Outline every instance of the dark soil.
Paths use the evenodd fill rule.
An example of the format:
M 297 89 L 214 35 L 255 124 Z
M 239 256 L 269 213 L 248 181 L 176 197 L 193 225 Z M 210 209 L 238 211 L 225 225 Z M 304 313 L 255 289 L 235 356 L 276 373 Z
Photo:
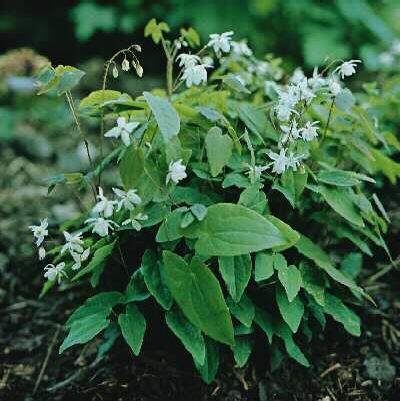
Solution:
M 400 301 L 398 296 L 400 285 L 398 273 L 390 273 L 368 289 L 377 301 L 379 307 L 367 306 L 362 312 L 364 332 L 360 338 L 355 339 L 344 333 L 342 328 L 333 323 L 327 326 L 324 338 L 314 338 L 307 352 L 313 364 L 311 368 L 305 369 L 287 360 L 279 370 L 271 373 L 265 356 L 259 352 L 254 352 L 250 365 L 242 369 L 234 368 L 230 354 L 226 355 L 216 381 L 208 386 L 203 384 L 192 365 L 191 361 L 174 339 L 163 334 L 146 341 L 140 358 L 133 357 L 123 341 L 118 342 L 107 356 L 95 363 L 98 343 L 83 347 L 74 347 L 61 356 L 57 352 L 64 335 L 62 324 L 73 308 L 88 295 L 86 288 L 54 293 L 39 301 L 35 295 L 39 292 L 41 277 L 33 278 L 27 273 L 20 272 L 16 275 L 6 274 L 1 278 L 0 305 L 0 400 L 8 401 L 31 400 L 50 401 L 101 400 L 158 401 L 203 400 L 256 401 L 283 400 L 360 401 L 400 401 Z M 149 348 L 149 343 L 156 344 L 156 348 Z

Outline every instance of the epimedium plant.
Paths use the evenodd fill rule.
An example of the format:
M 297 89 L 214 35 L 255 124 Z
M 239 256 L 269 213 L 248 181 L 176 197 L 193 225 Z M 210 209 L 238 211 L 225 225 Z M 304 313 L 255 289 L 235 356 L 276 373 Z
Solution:
M 218 371 L 220 348 L 230 348 L 237 365 L 244 366 L 251 355 L 257 331 L 265 334 L 273 368 L 279 366 L 285 354 L 306 367 L 309 361 L 299 345 L 311 340 L 318 327 L 324 328 L 327 316 L 341 324 L 351 335 L 360 336 L 360 320 L 353 308 L 373 300 L 357 282 L 364 256 L 371 257 L 375 247 L 381 247 L 390 255 L 383 238 L 387 225 L 385 209 L 373 190 L 376 176 L 383 175 L 395 183 L 400 173 L 400 165 L 381 151 L 383 140 L 362 102 L 345 85 L 346 79 L 355 73 L 360 61 L 327 60 L 326 65 L 307 78 L 300 68 L 287 76 L 278 58 L 257 59 L 245 41 L 233 41 L 233 32 L 210 35 L 209 41 L 201 48 L 199 36 L 194 29 L 181 29 L 178 39 L 168 40 L 169 25 L 151 19 L 144 33 L 163 48 L 166 58 L 166 89 L 156 89 L 134 99 L 128 94 L 108 89 L 109 80 L 133 68 L 141 78 L 143 71 L 137 56 L 141 48 L 135 45 L 117 52 L 106 64 L 102 87 L 75 104 L 71 91 L 85 73 L 70 66 L 46 67 L 38 77 L 39 93 L 53 91 L 65 95 L 86 146 L 91 166 L 90 171 L 64 174 L 50 179 L 49 191 L 62 182 L 93 193 L 94 201 L 82 215 L 60 227 L 65 242 L 50 249 L 48 220 L 31 227 L 39 250 L 39 258 L 52 261 L 45 266 L 43 296 L 54 286 L 84 281 L 99 291 L 75 310 L 65 324 L 68 334 L 60 348 L 60 353 L 77 344 L 84 344 L 103 332 L 103 342 L 98 351 L 102 356 L 121 334 L 134 354 L 139 355 L 148 328 L 147 304 L 157 305 L 168 327 L 191 355 L 203 379 L 210 383 Z M 100 159 L 94 161 L 82 121 L 84 117 L 99 120 Z M 127 275 L 122 281 L 112 277 L 122 271 Z

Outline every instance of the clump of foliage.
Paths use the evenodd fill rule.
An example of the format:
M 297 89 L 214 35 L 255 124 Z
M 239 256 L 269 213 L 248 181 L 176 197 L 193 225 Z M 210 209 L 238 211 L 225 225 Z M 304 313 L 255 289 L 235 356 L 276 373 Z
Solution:
M 385 208 L 373 191 L 376 176 L 383 174 L 395 183 L 400 173 L 400 165 L 381 151 L 383 138 L 363 106 L 345 85 L 345 80 L 355 73 L 360 61 L 329 60 L 308 79 L 299 68 L 289 75 L 281 68 L 279 59 L 256 59 L 245 41 L 232 41 L 233 32 L 211 35 L 207 44 L 201 47 L 199 36 L 194 29 L 182 30 L 178 39 L 168 40 L 169 25 L 151 20 L 144 33 L 163 48 L 166 58 L 166 89 L 156 89 L 136 98 L 107 88 L 109 80 L 133 69 L 139 77 L 143 72 L 138 57 L 141 47 L 134 45 L 115 54 L 107 63 L 102 87 L 75 105 L 71 90 L 83 76 L 83 72 L 68 66 L 48 67 L 39 75 L 40 93 L 51 91 L 66 96 L 81 135 L 88 146 L 88 140 L 81 118 L 87 117 L 99 120 L 100 159 L 95 160 L 87 147 L 91 171 L 64 174 L 54 178 L 49 189 L 65 183 L 93 193 L 94 201 L 82 215 L 60 227 L 66 242 L 51 249 L 47 237 L 52 228 L 45 219 L 39 226 L 31 226 L 41 259 L 53 259 L 45 268 L 46 283 L 42 295 L 58 283 L 62 285 L 85 281 L 98 291 L 74 312 L 65 324 L 69 332 L 60 348 L 60 353 L 77 344 L 84 344 L 104 331 L 104 342 L 99 351 L 101 356 L 121 334 L 135 355 L 140 353 L 148 326 L 147 305 L 157 305 L 167 325 L 193 357 L 195 365 L 206 382 L 211 382 L 218 370 L 220 348 L 230 348 L 239 367 L 245 365 L 252 353 L 256 331 L 265 333 L 273 368 L 279 366 L 285 354 L 307 367 L 310 363 L 299 345 L 311 340 L 318 327 L 324 328 L 327 317 L 339 322 L 351 335 L 360 336 L 360 319 L 351 306 L 374 301 L 357 282 L 364 256 L 371 257 L 375 247 L 382 247 L 390 255 L 383 238 L 387 228 Z

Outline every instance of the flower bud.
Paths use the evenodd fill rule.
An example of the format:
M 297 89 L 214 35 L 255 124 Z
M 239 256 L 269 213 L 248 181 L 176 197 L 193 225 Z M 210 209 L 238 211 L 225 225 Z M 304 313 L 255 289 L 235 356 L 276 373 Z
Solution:
M 121 66 L 122 70 L 127 72 L 128 70 L 129 72 L 130 66 L 129 62 L 125 57 L 123 61 L 122 60 L 122 64 Z
M 135 66 L 136 71 L 137 75 L 141 78 L 143 75 L 143 69 L 142 67 L 138 62 Z
M 116 66 L 115 65 L 112 71 L 112 73 L 114 78 L 118 78 L 118 70 Z

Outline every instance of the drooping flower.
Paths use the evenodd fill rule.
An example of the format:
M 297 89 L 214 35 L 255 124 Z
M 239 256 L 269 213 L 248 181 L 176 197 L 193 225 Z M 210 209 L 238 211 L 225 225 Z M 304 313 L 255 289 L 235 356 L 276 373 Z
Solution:
M 129 210 L 133 210 L 136 205 L 141 204 L 142 200 L 138 194 L 137 196 L 137 190 L 135 189 L 131 189 L 126 192 L 122 190 L 117 188 L 113 188 L 113 191 L 118 198 L 119 198 L 117 210 L 118 211 L 123 207 Z
M 294 171 L 297 171 L 298 168 L 302 159 L 304 158 L 304 155 L 297 155 L 297 156 L 292 152 L 290 152 L 289 155 L 286 160 L 287 166 L 287 167 L 291 167 Z
M 122 62 L 122 63 L 121 67 L 123 71 L 128 72 L 130 68 L 130 64 L 126 57 L 125 57 Z
M 83 252 L 83 246 L 82 233 L 80 232 L 73 234 L 71 234 L 66 231 L 63 232 L 65 239 L 66 243 L 62 246 L 61 253 L 65 253 L 63 252 L 68 251 L 71 253 L 73 252 L 77 252 L 79 253 Z
M 35 225 L 33 225 L 29 226 L 33 234 L 34 238 L 36 238 L 36 246 L 38 247 L 43 243 L 44 239 L 48 234 L 48 229 L 47 231 L 48 225 L 48 221 L 46 217 L 45 219 L 41 220 L 40 224 L 39 226 Z
M 334 96 L 336 96 L 341 92 L 342 88 L 339 81 L 333 77 L 331 77 L 328 84 L 330 93 Z
M 297 125 L 297 121 L 293 120 L 292 124 L 290 126 L 282 125 L 280 127 L 284 133 L 284 134 L 281 141 L 284 143 L 291 139 L 298 139 L 300 136 L 300 131 Z
M 133 130 L 139 126 L 139 122 L 127 122 L 125 118 L 120 116 L 117 120 L 117 126 L 111 129 L 104 134 L 105 137 L 110 138 L 121 138 L 122 142 L 128 147 L 131 142 L 130 134 L 134 131 Z
M 295 85 L 299 84 L 302 80 L 306 78 L 306 77 L 303 71 L 300 67 L 297 67 L 294 71 L 292 76 L 290 79 L 291 82 Z
M 96 203 L 96 204 L 93 209 L 93 213 L 102 214 L 106 218 L 108 218 L 112 216 L 114 209 L 114 205 L 118 202 L 116 201 L 111 201 L 105 196 L 104 195 L 103 190 L 100 186 L 99 189 L 99 193 L 96 198 L 100 200 Z
M 148 215 L 141 213 L 139 213 L 133 217 L 128 219 L 123 222 L 122 221 L 122 226 L 127 226 L 125 225 L 131 224 L 136 231 L 140 231 L 142 227 L 140 221 L 144 221 L 148 220 Z
M 270 151 L 268 155 L 273 161 L 273 165 L 272 172 L 274 172 L 278 174 L 281 174 L 286 171 L 286 170 L 288 166 L 288 158 L 286 157 L 286 153 L 287 149 L 281 148 L 280 153 L 278 154 L 274 152 Z
M 182 163 L 182 159 L 181 159 L 177 161 L 171 161 L 169 165 L 169 171 L 166 178 L 166 183 L 167 185 L 170 180 L 173 181 L 176 185 L 180 181 L 187 177 L 186 171 L 186 167 Z
M 83 252 L 81 253 L 71 252 L 71 255 L 74 261 L 74 263 L 71 267 L 72 270 L 77 270 L 81 268 L 81 266 L 82 262 L 86 261 L 88 258 L 90 254 L 90 247 Z
M 99 217 L 95 218 L 90 218 L 85 221 L 85 223 L 88 223 L 92 228 L 92 232 L 97 234 L 102 237 L 108 236 L 110 231 L 113 231 L 117 226 L 118 228 L 118 224 L 111 220 L 103 218 L 104 217 Z
M 119 72 L 118 74 L 118 70 L 116 66 L 114 66 L 112 70 L 112 74 L 115 79 L 118 78 Z
M 282 102 L 278 102 L 277 106 L 275 107 L 277 118 L 282 121 L 288 121 L 293 113 L 295 112 L 295 109 L 291 107 L 289 103 Z
M 213 34 L 209 35 L 210 39 L 207 45 L 208 47 L 212 47 L 217 56 L 220 57 L 221 53 L 227 53 L 230 51 L 232 38 L 230 37 L 232 36 L 234 32 L 233 31 L 229 31 L 221 34 Z
M 62 262 L 56 265 L 52 264 L 48 264 L 44 269 L 45 269 L 44 277 L 51 281 L 55 281 L 57 279 L 59 284 L 61 281 L 62 276 L 66 277 L 66 273 L 64 272 L 65 264 L 66 263 Z
M 326 79 L 321 76 L 318 71 L 318 67 L 314 67 L 313 73 L 312 77 L 308 79 L 308 83 L 312 90 L 315 91 L 319 90 L 320 88 L 326 84 Z
M 231 42 L 232 48 L 234 53 L 240 56 L 250 56 L 254 53 L 252 51 L 245 40 L 243 40 L 236 42 L 237 41 L 233 41 Z
M 206 83 L 207 81 L 207 73 L 206 66 L 202 64 L 198 64 L 200 65 L 195 65 L 184 69 L 183 74 L 181 78 L 181 80 L 185 81 L 187 87 L 192 87 L 190 86 L 194 85 L 196 86 L 201 84 L 202 82 Z
M 304 141 L 311 141 L 318 137 L 318 133 L 317 131 L 319 127 L 319 121 L 315 121 L 311 123 L 312 122 L 308 121 L 303 128 L 300 129 L 300 134 Z
M 359 60 L 350 60 L 344 62 L 333 71 L 336 72 L 340 74 L 342 80 L 343 79 L 346 78 L 345 77 L 353 75 L 356 71 L 356 69 L 357 63 L 361 63 L 363 61 Z
M 179 66 L 185 68 L 185 69 L 188 68 L 192 67 L 200 63 L 201 60 L 199 56 L 191 54 L 181 53 L 177 58 L 177 60 L 181 60 L 179 62 Z
M 39 246 L 38 252 L 38 256 L 40 261 L 44 259 L 46 256 L 46 251 L 44 247 L 42 245 L 40 248 Z

